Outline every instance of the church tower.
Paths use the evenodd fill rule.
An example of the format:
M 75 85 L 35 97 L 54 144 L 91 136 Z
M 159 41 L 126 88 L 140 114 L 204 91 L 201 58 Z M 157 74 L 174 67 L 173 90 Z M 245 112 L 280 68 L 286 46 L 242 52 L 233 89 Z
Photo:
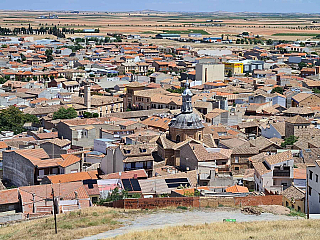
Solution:
M 193 138 L 193 139 L 203 141 L 203 131 L 204 127 L 199 116 L 193 112 L 192 103 L 192 93 L 189 88 L 189 84 L 187 80 L 186 88 L 182 94 L 182 104 L 181 113 L 173 118 L 169 125 L 169 137 L 172 141 L 176 142 L 180 142 L 184 141 L 188 138 Z

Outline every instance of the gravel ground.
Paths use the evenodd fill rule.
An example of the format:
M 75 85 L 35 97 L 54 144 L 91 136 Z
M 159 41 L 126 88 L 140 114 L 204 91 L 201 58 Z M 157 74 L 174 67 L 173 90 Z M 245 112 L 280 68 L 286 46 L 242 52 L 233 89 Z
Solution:
M 259 208 L 261 208 L 263 211 L 272 213 L 278 215 L 285 215 L 290 214 L 290 209 L 289 209 L 286 207 L 278 205 L 260 205 Z
M 161 211 L 161 210 L 154 213 L 146 214 L 140 214 L 131 222 L 125 221 L 125 226 L 118 229 L 113 230 L 102 233 L 92 236 L 81 239 L 84 240 L 92 240 L 110 238 L 127 233 L 131 231 L 140 231 L 161 228 L 169 226 L 184 225 L 195 225 L 207 223 L 220 222 L 227 218 L 236 219 L 237 222 L 264 221 L 289 220 L 293 220 L 298 218 L 284 215 L 275 215 L 271 213 L 263 213 L 260 215 L 248 215 L 242 214 L 240 210 L 214 209 L 198 209 L 196 210 L 187 210 L 175 212 Z

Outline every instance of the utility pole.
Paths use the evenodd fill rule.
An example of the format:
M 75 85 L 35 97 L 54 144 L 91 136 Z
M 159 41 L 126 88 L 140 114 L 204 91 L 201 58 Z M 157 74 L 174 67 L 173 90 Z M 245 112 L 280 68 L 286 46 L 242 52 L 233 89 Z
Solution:
M 55 200 L 54 195 L 54 191 L 52 187 L 52 192 L 53 206 L 54 217 L 55 227 L 55 234 L 57 234 L 57 224 L 56 213 Z
M 306 194 L 307 208 L 307 219 L 309 219 L 309 182 L 308 167 L 307 169 L 307 175 L 306 173 L 307 179 Z

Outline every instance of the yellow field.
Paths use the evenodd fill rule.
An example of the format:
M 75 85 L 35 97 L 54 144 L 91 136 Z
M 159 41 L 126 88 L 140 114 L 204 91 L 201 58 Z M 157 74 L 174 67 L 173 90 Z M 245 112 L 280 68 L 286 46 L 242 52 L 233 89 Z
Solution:
M 120 240 L 124 239 L 129 240 L 175 240 L 179 239 L 190 240 L 241 240 L 253 239 L 274 240 L 314 240 L 319 239 L 320 233 L 320 220 L 296 220 L 292 221 L 284 221 L 262 222 L 229 223 L 220 223 L 206 224 L 195 226 L 187 226 L 187 225 L 147 231 L 130 233 L 113 238 L 116 240 Z

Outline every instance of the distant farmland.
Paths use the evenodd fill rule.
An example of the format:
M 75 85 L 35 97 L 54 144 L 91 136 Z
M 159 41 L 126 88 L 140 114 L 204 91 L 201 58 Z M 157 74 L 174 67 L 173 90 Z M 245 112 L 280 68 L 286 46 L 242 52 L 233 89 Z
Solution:
M 320 32 L 318 33 L 302 33 L 296 32 L 298 33 L 276 33 L 271 36 L 309 36 L 311 37 L 320 36 Z

